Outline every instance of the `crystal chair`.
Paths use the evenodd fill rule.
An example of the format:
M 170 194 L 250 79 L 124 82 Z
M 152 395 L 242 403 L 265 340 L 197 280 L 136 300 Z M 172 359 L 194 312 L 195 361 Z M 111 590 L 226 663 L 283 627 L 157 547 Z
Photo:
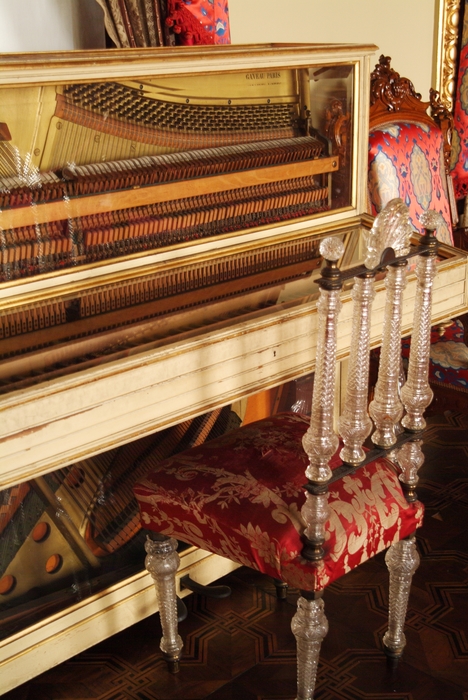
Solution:
M 143 527 L 151 531 L 146 544 L 146 566 L 155 581 L 163 633 L 161 648 L 173 672 L 177 671 L 183 645 L 177 627 L 176 573 L 179 559 L 177 552 L 177 538 L 270 575 L 302 591 L 291 626 L 297 641 L 297 700 L 313 699 L 320 646 L 328 630 L 322 593 L 330 583 L 388 547 L 386 560 L 390 575 L 389 625 L 382 642 L 388 656 L 398 660 L 405 646 L 404 623 L 412 575 L 419 564 L 414 532 L 422 524 L 423 508 L 416 495 L 417 471 L 423 461 L 422 449 L 423 413 L 433 395 L 427 381 L 432 292 L 437 246 L 434 230 L 441 220 L 432 212 L 425 216 L 425 233 L 416 247 L 409 244 L 408 210 L 401 200 L 393 200 L 377 218 L 368 236 L 366 264 L 341 272 L 337 264 L 344 248 L 337 237 L 321 241 L 321 254 L 326 260 L 319 280 L 316 367 L 310 419 L 296 413 L 282 413 L 242 427 L 222 437 L 168 459 L 134 486 Z M 334 427 L 335 374 L 341 290 L 344 284 L 353 285 L 353 318 L 347 394 L 336 434 Z M 367 406 L 371 311 L 376 276 L 386 273 L 386 293 L 379 377 L 368 415 Z M 405 287 L 409 257 L 417 256 L 413 338 L 407 383 L 399 392 L 400 342 L 403 291 Z

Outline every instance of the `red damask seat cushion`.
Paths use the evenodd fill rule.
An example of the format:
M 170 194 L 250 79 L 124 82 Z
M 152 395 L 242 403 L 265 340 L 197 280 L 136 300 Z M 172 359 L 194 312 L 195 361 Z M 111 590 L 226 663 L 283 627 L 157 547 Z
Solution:
M 423 233 L 420 219 L 422 214 L 430 209 L 440 212 L 446 225 L 438 228 L 437 239 L 442 242 L 453 245 L 451 218 L 443 157 L 443 136 L 441 130 L 422 124 L 396 123 L 382 126 L 371 131 L 369 137 L 368 184 L 371 212 L 376 216 L 392 198 L 400 197 L 408 207 L 411 223 L 417 231 Z
M 307 460 L 301 441 L 309 423 L 307 418 L 294 413 L 286 413 L 252 423 L 221 437 L 168 459 L 134 487 L 141 513 L 143 527 L 168 535 L 218 554 L 306 590 L 321 590 L 334 580 L 412 532 L 421 525 L 423 508 L 419 502 L 408 504 L 402 493 L 396 469 L 388 460 L 382 459 L 371 463 L 331 485 L 329 497 L 330 516 L 326 531 L 325 556 L 317 565 L 301 558 L 303 525 L 300 512 L 305 499 L 304 485 Z M 338 456 L 334 460 L 334 469 L 341 463 Z

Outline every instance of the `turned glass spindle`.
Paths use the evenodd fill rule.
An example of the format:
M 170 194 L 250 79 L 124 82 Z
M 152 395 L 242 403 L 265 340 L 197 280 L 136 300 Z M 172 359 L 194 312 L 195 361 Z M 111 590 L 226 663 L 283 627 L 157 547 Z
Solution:
M 403 406 L 400 399 L 399 389 L 401 347 L 401 328 L 403 304 L 403 292 L 406 285 L 407 264 L 405 258 L 388 266 L 385 282 L 386 290 L 386 300 L 384 312 L 382 342 L 378 377 L 373 400 L 368 409 L 376 427 L 372 437 L 373 442 L 381 447 L 390 448 L 396 441 L 396 431 L 403 414 Z M 387 248 L 392 248 L 396 256 L 405 256 L 409 251 L 409 242 L 412 231 L 408 216 L 408 209 L 401 200 L 395 199 L 390 202 L 378 218 L 382 217 L 378 230 L 369 234 L 368 239 L 369 254 L 365 265 L 376 264 L 377 257 Z
M 401 424 L 408 430 L 417 431 L 424 429 L 426 423 L 423 417 L 423 413 L 432 400 L 433 393 L 429 385 L 428 376 L 430 353 L 431 319 L 432 297 L 433 282 L 436 272 L 437 240 L 433 232 L 440 222 L 441 215 L 433 211 L 428 211 L 422 218 L 422 222 L 427 230 L 420 242 L 428 246 L 429 250 L 418 257 L 416 271 L 417 281 L 414 316 L 407 379 L 401 391 L 401 396 L 406 412 Z
M 383 338 L 380 357 L 378 379 L 375 389 L 374 398 L 369 407 L 370 414 L 376 427 L 371 439 L 376 445 L 386 448 L 391 447 L 396 441 L 396 431 L 403 414 L 403 405 L 400 399 L 399 392 L 400 363 L 401 353 L 401 327 L 403 294 L 406 284 L 406 263 L 405 265 L 391 266 L 388 271 L 385 282 L 387 291 L 384 320 Z
M 347 390 L 343 412 L 338 423 L 338 430 L 343 440 L 344 446 L 340 452 L 341 459 L 348 464 L 357 465 L 366 457 L 362 446 L 366 438 L 371 433 L 372 423 L 368 414 L 369 357 L 370 349 L 370 315 L 372 302 L 375 295 L 373 273 L 368 276 L 356 278 L 353 288 L 352 296 L 355 307 L 353 314 L 353 324 L 352 328 Z
M 342 285 L 340 273 L 335 263 L 344 252 L 344 246 L 340 238 L 327 238 L 320 243 L 320 252 L 327 262 L 319 282 L 320 292 L 318 303 L 318 323 L 316 361 L 310 425 L 303 439 L 303 447 L 309 459 L 309 465 L 306 472 L 308 479 L 315 482 L 324 482 L 330 478 L 331 472 L 328 462 L 338 448 L 338 438 L 333 428 L 334 415 L 335 372 L 337 348 L 337 325 L 338 315 L 341 307 L 340 292 Z
M 336 263 L 345 250 L 343 244 L 339 238 L 327 238 L 320 244 L 320 251 L 326 262 L 320 281 L 320 294 L 318 304 L 318 324 L 316 366 L 310 425 L 303 438 L 303 447 L 309 459 L 309 464 L 306 473 L 310 487 L 306 495 L 306 500 L 301 510 L 301 514 L 306 525 L 304 532 L 305 544 L 302 554 L 305 558 L 316 560 L 323 556 L 322 544 L 325 540 L 325 524 L 328 519 L 328 496 L 326 484 L 332 474 L 329 464 L 330 459 L 338 449 L 339 441 L 334 429 L 334 403 L 337 338 L 337 323 L 340 306 L 341 276 Z

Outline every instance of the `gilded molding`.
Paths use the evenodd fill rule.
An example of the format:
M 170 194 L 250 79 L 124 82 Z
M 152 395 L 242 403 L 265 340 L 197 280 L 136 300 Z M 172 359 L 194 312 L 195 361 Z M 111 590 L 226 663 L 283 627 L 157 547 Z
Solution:
M 439 17 L 437 32 L 436 55 L 434 81 L 436 88 L 440 94 L 442 101 L 451 112 L 453 109 L 453 104 L 456 85 L 456 76 L 457 46 L 459 29 L 460 13 L 460 0 L 440 0 Z

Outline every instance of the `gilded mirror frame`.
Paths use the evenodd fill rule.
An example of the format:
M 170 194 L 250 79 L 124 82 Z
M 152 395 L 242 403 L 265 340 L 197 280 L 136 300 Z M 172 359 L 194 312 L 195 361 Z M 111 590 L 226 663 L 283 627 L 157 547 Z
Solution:
M 437 7 L 435 46 L 435 53 L 433 83 L 435 87 L 439 92 L 443 102 L 452 112 L 456 85 L 456 70 L 458 47 L 458 40 L 460 28 L 460 12 L 461 0 L 439 0 Z

